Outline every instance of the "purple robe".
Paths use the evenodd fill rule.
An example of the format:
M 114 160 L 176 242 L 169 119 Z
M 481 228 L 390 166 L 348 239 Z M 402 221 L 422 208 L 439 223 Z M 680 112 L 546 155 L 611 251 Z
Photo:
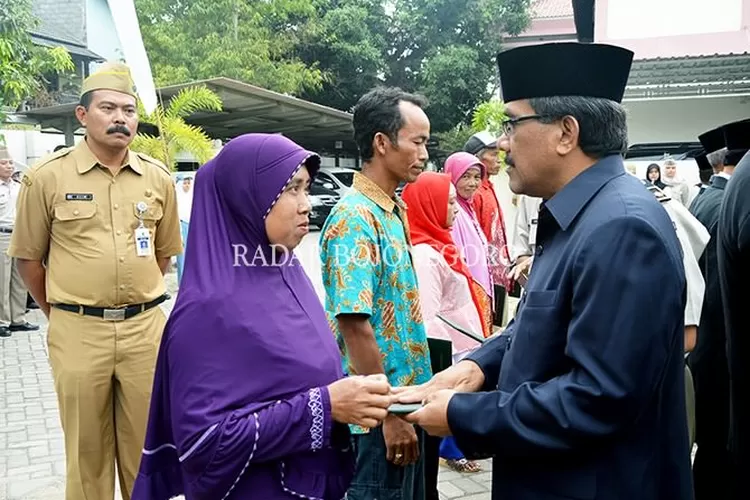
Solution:
M 145 446 L 132 500 L 166 500 L 183 493 L 187 500 L 259 499 L 264 500 L 303 498 L 337 500 L 343 498 L 355 469 L 347 426 L 333 422 L 327 385 L 343 377 L 339 352 L 322 307 L 310 281 L 296 258 L 272 262 L 273 252 L 265 233 L 265 217 L 289 181 L 303 163 L 314 176 L 320 159 L 281 135 L 249 134 L 234 139 L 197 172 L 184 274 L 175 307 L 165 328 L 158 357 Z

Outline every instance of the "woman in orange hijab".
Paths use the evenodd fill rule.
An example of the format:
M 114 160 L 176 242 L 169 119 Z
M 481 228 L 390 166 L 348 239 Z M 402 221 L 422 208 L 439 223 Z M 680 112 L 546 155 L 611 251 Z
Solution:
M 413 249 L 412 253 L 419 284 L 420 296 L 424 319 L 428 336 L 453 341 L 454 355 L 475 347 L 479 344 L 436 317 L 439 315 L 464 328 L 472 331 L 481 338 L 487 325 L 483 325 L 480 302 L 472 291 L 476 284 L 452 237 L 451 230 L 458 208 L 456 191 L 448 175 L 431 172 L 425 172 L 419 176 L 416 182 L 407 185 L 402 196 L 408 207 L 407 213 Z

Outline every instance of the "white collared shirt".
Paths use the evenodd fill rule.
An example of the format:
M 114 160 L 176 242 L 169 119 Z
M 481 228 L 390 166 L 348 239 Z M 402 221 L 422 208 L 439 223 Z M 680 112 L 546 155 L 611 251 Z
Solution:
M 15 223 L 16 213 L 16 204 L 20 189 L 20 183 L 16 182 L 9 178 L 8 181 L 4 181 L 0 180 L 0 227 L 7 228 L 13 228 Z
M 722 171 L 714 175 L 724 178 L 728 180 L 731 179 L 731 175 Z

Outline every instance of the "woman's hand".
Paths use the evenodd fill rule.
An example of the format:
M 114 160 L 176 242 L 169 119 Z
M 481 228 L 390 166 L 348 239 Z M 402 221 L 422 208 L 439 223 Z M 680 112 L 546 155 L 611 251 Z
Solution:
M 391 394 L 391 388 L 385 375 L 379 374 L 377 375 L 348 377 L 337 381 L 328 386 L 332 416 L 333 420 L 342 423 L 353 424 L 368 428 L 377 427 L 386 417 L 388 407 L 393 403 L 395 398 Z

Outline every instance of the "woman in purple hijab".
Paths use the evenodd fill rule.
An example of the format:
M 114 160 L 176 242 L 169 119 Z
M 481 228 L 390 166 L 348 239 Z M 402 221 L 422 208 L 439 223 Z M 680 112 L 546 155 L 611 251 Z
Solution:
M 306 191 L 319 166 L 320 158 L 280 135 L 250 134 L 236 138 L 197 172 L 185 266 L 180 292 L 163 334 L 156 370 L 146 441 L 132 499 L 137 500 L 167 500 L 183 493 L 187 500 L 259 499 L 270 500 L 301 498 L 336 500 L 343 498 L 355 468 L 346 423 L 373 427 L 383 420 L 392 399 L 387 381 L 381 376 L 343 378 L 339 351 L 314 288 L 292 251 L 308 231 L 309 202 Z

